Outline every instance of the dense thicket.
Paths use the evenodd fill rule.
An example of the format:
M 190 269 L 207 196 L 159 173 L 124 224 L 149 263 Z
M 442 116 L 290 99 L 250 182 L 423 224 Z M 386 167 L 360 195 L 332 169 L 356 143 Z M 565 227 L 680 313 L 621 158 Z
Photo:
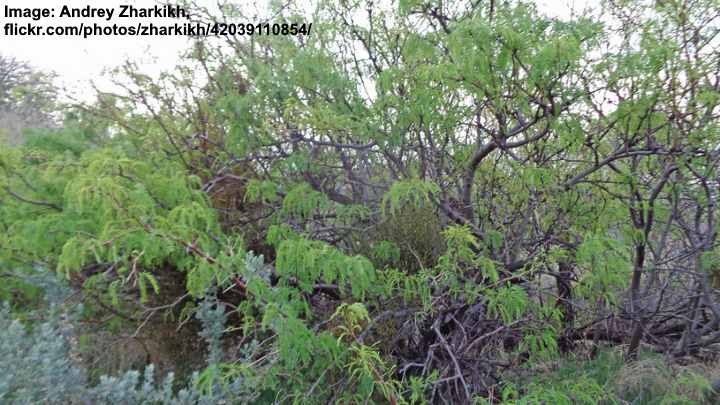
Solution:
M 122 94 L 100 94 L 96 105 L 76 106 L 62 130 L 35 134 L 22 146 L 0 152 L 0 275 L 12 282 L 0 285 L 0 293 L 20 310 L 37 301 L 31 275 L 56 271 L 78 290 L 87 323 L 128 331 L 131 340 L 164 321 L 189 329 L 210 288 L 229 309 L 224 353 L 210 351 L 210 378 L 245 378 L 256 392 L 255 403 L 469 403 L 473 401 L 544 403 L 620 402 L 628 397 L 585 375 L 555 384 L 527 384 L 527 369 L 586 347 L 618 346 L 629 364 L 638 364 L 641 351 L 678 359 L 714 360 L 720 343 L 720 258 L 717 243 L 720 142 L 720 4 L 717 0 L 605 2 L 599 10 L 563 19 L 546 18 L 531 3 L 511 1 L 403 1 L 391 4 L 349 1 L 289 4 L 267 10 L 277 21 L 313 23 L 311 35 L 206 38 L 194 42 L 182 65 L 154 80 L 128 64 L 116 72 Z M 700 401 L 713 393 L 708 380 L 688 371 L 683 382 L 701 388 L 684 396 L 668 387 L 667 401 Z M 243 8 L 226 6 L 222 17 L 197 8 L 193 18 L 204 20 L 243 18 Z

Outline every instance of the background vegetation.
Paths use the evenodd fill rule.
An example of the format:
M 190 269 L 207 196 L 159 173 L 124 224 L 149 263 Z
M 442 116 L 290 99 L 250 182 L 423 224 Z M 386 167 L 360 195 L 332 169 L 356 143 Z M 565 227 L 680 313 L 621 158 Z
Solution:
M 720 3 L 716 0 L 612 1 L 566 20 L 548 18 L 524 1 L 342 1 L 276 3 L 265 10 L 278 22 L 313 23 L 311 35 L 202 38 L 194 41 L 180 65 L 157 78 L 146 76 L 129 62 L 116 70 L 119 94 L 99 93 L 95 103 L 57 107 L 49 77 L 5 57 L 0 66 L 21 66 L 0 82 L 0 109 L 44 117 L 48 125 L 32 124 L 0 149 L 0 299 L 7 302 L 0 315 L 0 386 L 0 401 L 14 403 L 548 403 L 712 403 L 717 401 L 720 330 L 720 251 L 717 246 L 720 146 Z M 225 4 L 222 16 L 188 3 L 199 22 L 245 17 L 241 5 Z

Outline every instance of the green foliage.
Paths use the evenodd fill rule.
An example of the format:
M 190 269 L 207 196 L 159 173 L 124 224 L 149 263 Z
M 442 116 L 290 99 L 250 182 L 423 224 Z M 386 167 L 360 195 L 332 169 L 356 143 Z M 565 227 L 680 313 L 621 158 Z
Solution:
M 363 325 L 371 321 L 367 310 L 362 303 L 356 303 L 350 304 L 342 303 L 336 310 L 330 319 L 340 318 L 342 322 L 338 328 L 340 333 L 339 338 L 341 340 L 346 337 L 352 338 L 358 335 L 356 334 L 363 329 Z
M 641 359 L 636 363 L 626 364 L 621 353 L 611 349 L 602 349 L 594 359 L 572 358 L 564 360 L 553 366 L 549 371 L 534 373 L 530 381 L 517 381 L 506 386 L 503 390 L 502 396 L 503 404 L 561 403 L 566 404 L 615 404 L 628 403 L 649 404 L 653 403 L 674 404 L 708 403 L 710 390 L 707 379 L 709 371 L 668 365 L 653 353 L 641 353 Z M 548 366 L 538 361 L 537 365 L 540 370 Z
M 379 392 L 385 399 L 391 402 L 397 402 L 399 385 L 399 382 L 392 380 L 392 368 L 385 364 L 379 353 L 368 346 L 354 344 L 350 347 L 351 359 L 348 365 L 350 376 L 351 386 L 355 386 L 354 395 L 347 395 L 348 399 L 354 400 L 358 401 L 373 397 L 375 392 Z
M 278 274 L 288 282 L 296 282 L 301 290 L 308 292 L 312 291 L 314 284 L 320 281 L 328 284 L 336 283 L 344 289 L 349 287 L 353 297 L 363 299 L 368 291 L 372 290 L 376 278 L 374 266 L 368 259 L 362 256 L 347 256 L 335 248 L 326 244 L 301 238 L 301 239 L 289 239 L 280 243 L 278 247 L 276 266 Z
M 61 129 L 28 131 L 25 144 L 0 149 L 0 299 L 11 299 L 14 315 L 28 316 L 50 290 L 35 279 L 53 270 L 75 289 L 86 306 L 83 320 L 106 332 L 137 335 L 161 315 L 187 328 L 199 327 L 209 349 L 208 363 L 182 394 L 172 392 L 172 378 L 161 388 L 154 385 L 152 371 L 100 379 L 99 391 L 51 387 L 60 402 L 80 393 L 105 402 L 213 401 L 237 392 L 243 400 L 267 403 L 402 403 L 466 402 L 479 393 L 492 397 L 498 387 L 505 403 L 575 403 L 701 400 L 708 382 L 689 370 L 660 369 L 661 383 L 629 378 L 615 359 L 579 362 L 516 384 L 496 380 L 502 367 L 517 371 L 520 354 L 535 366 L 553 364 L 564 347 L 602 319 L 631 317 L 629 324 L 675 329 L 687 323 L 690 298 L 703 295 L 695 326 L 660 340 L 689 339 L 695 344 L 714 342 L 711 310 L 719 268 L 713 230 L 720 131 L 717 124 L 717 0 L 608 2 L 602 9 L 566 18 L 548 18 L 530 1 L 402 1 L 379 4 L 365 1 L 270 4 L 265 11 L 279 22 L 313 21 L 313 35 L 251 35 L 220 44 L 210 39 L 197 39 L 176 69 L 151 79 L 130 62 L 115 71 L 124 94 L 101 94 L 97 103 L 69 113 Z M 75 380 L 78 375 L 58 345 L 48 349 L 46 367 Z M 57 335 L 53 328 L 26 331 L 8 320 L 9 340 L 44 340 Z M 25 391 L 13 376 L 0 386 L 29 402 L 47 400 L 48 394 Z M 25 85 L 13 87 L 0 101 L 45 100 Z M 658 310 L 652 315 L 628 300 L 644 289 Z M 58 376 L 23 369 L 15 374 L 56 385 Z M 241 16 L 244 9 L 227 3 L 222 19 Z M 220 20 L 208 10 L 194 10 L 199 19 Z M 22 346 L 24 355 L 39 363 L 40 352 Z M 244 348 L 230 359 L 222 345 Z M 635 269 L 634 292 L 624 294 Z
M 246 190 L 245 199 L 252 202 L 264 202 L 266 203 L 273 202 L 278 199 L 277 190 L 277 186 L 275 183 L 268 181 L 260 181 L 253 179 L 248 183 Z
M 529 302 L 527 294 L 524 290 L 517 286 L 513 285 L 507 285 L 490 292 L 491 294 L 488 298 L 488 310 L 493 314 L 500 316 L 504 323 L 510 323 L 521 319 L 524 314 L 528 310 Z
M 314 190 L 306 183 L 302 183 L 292 188 L 287 194 L 283 200 L 283 207 L 282 212 L 286 215 L 293 216 L 302 219 L 308 219 L 315 213 L 321 214 L 329 208 L 330 202 L 326 195 Z
M 516 404 L 527 404 L 548 403 L 568 405 L 573 404 L 598 404 L 606 394 L 602 387 L 593 380 L 581 377 L 562 382 L 556 386 L 532 385 L 528 387 L 528 394 L 523 396 L 515 401 Z
M 397 262 L 400 258 L 401 252 L 397 245 L 392 242 L 388 241 L 381 241 L 373 245 L 372 249 L 372 257 L 377 261 L 381 263 L 386 263 L 391 264 Z
M 399 256 L 391 265 L 408 273 L 413 273 L 423 268 L 428 268 L 434 265 L 444 250 L 445 245 L 438 213 L 429 205 L 415 206 L 408 203 L 392 215 L 385 218 L 374 227 L 377 233 L 376 239 L 391 243 L 399 249 Z M 371 251 L 370 256 L 375 252 Z
M 578 287 L 578 293 L 591 299 L 603 301 L 607 303 L 613 303 L 617 301 L 616 293 L 619 288 L 627 285 L 630 268 L 626 247 L 614 239 L 596 235 L 588 235 L 577 250 L 576 257 L 577 263 L 583 270 Z
M 442 231 L 448 248 L 445 254 L 440 257 L 438 267 L 446 271 L 461 274 L 469 269 L 479 268 L 483 277 L 491 283 L 497 283 L 500 279 L 494 262 L 485 255 L 481 255 L 482 251 L 480 244 L 477 239 L 466 226 L 452 226 Z
M 390 214 L 395 215 L 408 204 L 411 206 L 420 207 L 429 204 L 432 196 L 440 192 L 436 184 L 416 179 L 404 181 L 395 182 L 384 196 L 381 205 L 383 215 Z

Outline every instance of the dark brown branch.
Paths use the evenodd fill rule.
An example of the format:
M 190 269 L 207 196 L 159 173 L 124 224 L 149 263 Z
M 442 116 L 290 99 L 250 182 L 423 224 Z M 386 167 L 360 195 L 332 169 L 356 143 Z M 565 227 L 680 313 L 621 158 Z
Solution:
M 10 195 L 16 199 L 22 202 L 30 204 L 48 207 L 56 210 L 62 212 L 62 207 L 56 204 L 44 201 L 33 200 L 22 196 L 14 192 L 8 187 L 4 185 L 3 189 Z

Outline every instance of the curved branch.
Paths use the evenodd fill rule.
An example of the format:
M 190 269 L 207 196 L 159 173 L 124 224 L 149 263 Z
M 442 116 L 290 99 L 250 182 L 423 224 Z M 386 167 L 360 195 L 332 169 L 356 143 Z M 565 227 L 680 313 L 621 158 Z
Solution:
M 42 201 L 32 200 L 24 197 L 14 192 L 8 187 L 4 185 L 3 189 L 10 195 L 16 199 L 22 202 L 30 204 L 48 207 L 54 209 L 58 211 L 62 211 L 62 207 L 56 204 L 48 202 Z

